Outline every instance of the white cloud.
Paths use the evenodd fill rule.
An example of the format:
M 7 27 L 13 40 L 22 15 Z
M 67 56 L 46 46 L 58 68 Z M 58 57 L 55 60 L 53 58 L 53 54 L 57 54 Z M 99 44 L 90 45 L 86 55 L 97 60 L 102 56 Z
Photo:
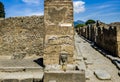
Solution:
M 21 0 L 24 2 L 28 4 L 39 4 L 40 2 L 40 0 Z
M 74 8 L 74 12 L 76 13 L 80 13 L 85 11 L 85 2 L 81 1 L 75 1 L 73 2 Z

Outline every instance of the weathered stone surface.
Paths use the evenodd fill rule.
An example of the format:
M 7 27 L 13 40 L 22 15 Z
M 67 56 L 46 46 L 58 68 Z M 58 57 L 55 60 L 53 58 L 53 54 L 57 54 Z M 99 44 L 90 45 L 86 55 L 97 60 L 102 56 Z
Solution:
M 120 77 L 120 71 L 119 69 L 118 74 Z
M 46 65 L 45 69 L 43 70 L 48 71 L 59 71 L 63 70 L 61 65 L 57 65 L 53 64 L 55 65 Z M 72 64 L 67 64 L 66 66 L 66 70 L 68 71 L 72 70 L 71 71 L 75 70 L 76 66 Z
M 116 60 L 116 58 L 110 55 L 107 55 L 105 56 L 111 60 Z
M 45 70 L 46 71 L 57 71 L 62 69 L 62 66 L 61 65 L 57 65 L 53 64 L 55 65 L 46 65 Z
M 25 79 L 19 81 L 21 82 L 33 82 L 33 79 L 29 78 Z
M 111 76 L 107 71 L 103 70 L 95 70 L 94 74 L 95 74 L 98 79 L 103 80 L 110 80 L 111 78 Z
M 40 71 L 35 70 L 37 71 L 33 70 L 30 70 L 32 71 L 18 72 L 0 72 L 0 78 L 1 82 L 44 82 L 42 81 L 43 79 L 43 75 L 44 73 Z
M 43 67 L 38 65 L 36 62 L 32 62 L 34 61 L 29 59 L 17 60 L 12 60 L 8 59 L 10 60 L 3 59 L 5 60 L 0 60 L 0 72 L 12 72 L 10 73 L 18 72 L 31 71 L 31 70 L 38 71 L 43 71 Z
M 67 72 L 61 71 L 45 71 L 44 78 L 44 82 L 52 82 L 50 81 L 55 82 L 85 82 L 85 72 L 83 71 L 65 71 Z
M 118 38 L 119 40 L 117 43 L 118 47 L 117 49 L 118 53 L 119 58 L 120 57 L 120 38 Z M 120 35 L 120 29 L 118 33 L 119 33 L 119 37 Z
M 120 62 L 116 61 L 112 61 L 116 66 L 120 71 Z
M 96 22 L 96 24 L 94 24 L 82 27 L 78 29 L 76 29 L 79 35 L 80 34 L 82 36 L 83 36 L 87 39 L 93 42 L 98 46 L 104 50 L 105 50 L 114 56 L 116 56 L 120 57 L 119 53 L 120 55 L 120 22 L 116 22 L 111 24 L 107 24 L 100 22 Z
M 46 35 L 45 39 L 45 41 L 46 39 L 45 44 L 53 45 L 58 44 L 60 45 L 65 44 L 74 45 L 73 42 L 73 36 L 69 35 L 60 35 L 62 34 L 56 35 L 57 34 L 53 35 Z
M 79 62 L 77 65 L 78 69 L 82 70 L 86 70 L 86 66 L 84 62 Z
M 21 59 L 26 58 L 32 56 L 42 56 L 43 54 L 43 48 L 44 32 L 44 21 L 43 16 L 33 16 L 29 17 L 17 17 L 7 18 L 3 20 L 0 21 L 0 27 L 1 25 L 0 30 L 0 56 L 11 56 L 11 59 Z
M 92 65 L 93 63 L 93 62 L 89 60 L 85 60 L 85 64 L 88 65 Z
M 68 63 L 72 64 L 73 63 L 73 59 L 74 43 L 74 36 L 73 19 L 73 5 L 71 0 L 67 1 L 69 0 L 62 0 L 64 1 L 59 0 L 55 1 L 57 0 L 52 1 L 48 0 L 46 0 L 45 3 L 44 19 L 45 27 L 45 43 L 44 48 L 45 46 L 44 50 L 45 52 L 43 58 L 44 56 L 44 63 L 45 65 L 50 64 L 59 64 L 61 52 L 67 52 L 67 56 L 68 58 L 67 63 L 70 64 Z
M 19 82 L 19 80 L 17 79 L 5 79 L 1 82 Z
M 85 72 L 86 78 L 86 80 L 90 80 L 91 76 L 92 78 L 93 72 L 92 71 L 87 69 Z

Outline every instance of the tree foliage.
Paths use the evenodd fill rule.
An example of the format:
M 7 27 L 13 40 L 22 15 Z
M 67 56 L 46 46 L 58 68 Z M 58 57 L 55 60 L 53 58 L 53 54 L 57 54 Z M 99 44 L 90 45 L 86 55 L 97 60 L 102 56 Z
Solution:
M 94 20 L 90 19 L 85 22 L 86 25 L 90 24 L 94 24 L 96 22 Z
M 4 6 L 2 2 L 0 2 L 0 18 L 5 18 L 5 15 Z
M 79 24 L 74 27 L 77 28 L 85 26 L 85 24 Z

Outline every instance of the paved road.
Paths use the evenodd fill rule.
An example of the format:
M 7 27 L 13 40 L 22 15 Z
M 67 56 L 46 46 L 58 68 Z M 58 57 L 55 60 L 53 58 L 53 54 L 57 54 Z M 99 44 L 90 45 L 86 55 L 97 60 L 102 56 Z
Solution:
M 79 66 L 82 68 L 86 70 L 86 80 L 87 78 L 86 82 L 120 82 L 120 76 L 118 74 L 118 70 L 114 64 L 107 58 L 97 51 L 90 45 L 92 44 L 90 44 L 86 41 L 77 35 L 75 35 L 75 43 L 78 54 L 76 55 L 79 60 L 80 61 L 76 61 L 77 63 L 81 63 L 82 61 L 82 66 Z M 108 72 L 111 76 L 111 80 L 100 80 L 94 75 L 94 71 L 96 70 L 102 70 L 107 71 L 107 74 Z

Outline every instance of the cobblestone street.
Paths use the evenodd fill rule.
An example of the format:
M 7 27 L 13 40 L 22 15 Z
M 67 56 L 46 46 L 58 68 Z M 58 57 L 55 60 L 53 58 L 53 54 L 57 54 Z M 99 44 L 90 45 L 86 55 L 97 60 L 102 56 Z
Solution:
M 94 49 L 91 45 L 91 44 L 86 41 L 77 35 L 75 35 L 75 41 L 76 49 L 78 53 L 75 54 L 78 54 L 74 57 L 76 57 L 76 62 L 79 66 L 80 70 L 81 68 L 86 70 L 86 82 L 120 82 L 120 78 L 118 74 L 118 70 L 115 65 L 110 61 L 112 60 L 110 60 Z M 110 80 L 110 77 L 108 81 L 108 79 L 106 80 L 102 80 L 98 79 L 94 73 L 96 73 L 94 72 L 98 70 L 102 70 L 100 72 L 104 77 L 105 75 L 105 74 L 101 72 L 106 71 L 108 73 L 111 78 Z

